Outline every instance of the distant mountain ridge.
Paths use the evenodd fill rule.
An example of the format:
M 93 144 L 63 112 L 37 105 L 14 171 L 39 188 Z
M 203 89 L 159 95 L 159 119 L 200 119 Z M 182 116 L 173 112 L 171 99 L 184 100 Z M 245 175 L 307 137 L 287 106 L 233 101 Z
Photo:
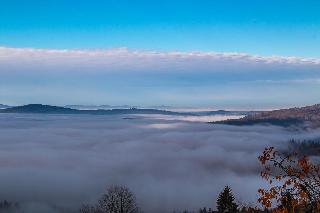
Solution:
M 300 108 L 296 107 L 287 109 L 282 109 L 270 111 L 255 113 L 251 114 L 239 119 L 235 119 L 216 122 L 215 123 L 234 125 L 245 125 L 264 124 L 268 124 L 282 126 L 291 126 L 295 125 L 315 127 L 320 127 L 320 104 L 316 104 L 316 105 L 301 107 Z
M 80 110 L 95 110 L 102 109 L 106 110 L 115 109 L 122 109 L 137 108 L 141 108 L 137 106 L 123 105 L 92 105 L 66 105 L 62 107 L 68 108 Z
M 74 109 L 63 107 L 47 105 L 37 104 L 29 104 L 27 105 L 19 106 L 2 109 L 1 108 L 0 113 L 31 113 L 54 114 L 93 114 L 97 115 L 122 114 L 152 114 L 175 115 L 194 115 L 190 113 L 184 113 L 168 111 L 164 110 L 150 109 L 140 109 L 136 108 L 122 109 L 112 109 L 104 110 L 106 109 L 92 110 L 82 110 Z
M 217 115 L 226 115 L 233 116 L 240 115 L 245 116 L 258 113 L 258 112 L 262 112 L 260 111 L 234 111 L 220 110 L 216 110 L 214 111 L 207 111 L 191 112 L 193 113 L 200 116 L 204 116 Z
M 2 113 L 54 113 L 73 114 L 77 114 L 78 112 L 78 110 L 62 107 L 46 105 L 38 104 L 27 104 L 29 105 L 18 106 L 7 108 L 0 111 Z
M 0 104 L 0 109 L 3 109 L 11 107 L 10 106 L 2 104 Z
M 192 107 L 188 108 L 188 107 L 184 108 L 164 105 L 143 106 L 125 105 L 66 105 L 62 107 L 80 110 L 98 110 L 102 109 L 106 110 L 115 109 L 128 109 L 132 108 L 143 109 L 153 109 L 169 111 L 174 112 L 186 112 L 195 115 L 201 116 L 218 115 L 247 115 L 258 112 L 256 111 L 249 111 L 231 110 L 233 111 L 225 110 L 212 110 L 204 108 L 204 109 Z M 196 109 L 198 110 L 193 110 Z
M 127 114 L 156 114 L 169 115 L 192 116 L 199 116 L 222 115 L 249 115 L 255 112 L 237 111 L 228 111 L 220 110 L 214 111 L 192 112 L 178 112 L 161 109 L 143 108 L 137 108 L 133 107 L 129 108 L 102 109 L 97 109 L 88 107 L 84 109 L 79 109 L 66 107 L 56 106 L 37 104 L 27 104 L 29 105 L 18 106 L 0 109 L 0 113 L 30 113 L 53 114 L 85 114 L 104 115 Z M 103 106 L 108 106 L 107 104 Z

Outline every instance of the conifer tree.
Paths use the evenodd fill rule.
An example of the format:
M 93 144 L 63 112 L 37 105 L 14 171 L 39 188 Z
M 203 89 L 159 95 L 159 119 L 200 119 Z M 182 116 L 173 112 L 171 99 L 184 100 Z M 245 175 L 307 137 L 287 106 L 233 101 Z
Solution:
M 223 191 L 219 194 L 219 196 L 217 200 L 217 208 L 219 213 L 233 213 L 237 212 L 237 205 L 234 201 L 235 199 L 229 186 L 226 186 Z

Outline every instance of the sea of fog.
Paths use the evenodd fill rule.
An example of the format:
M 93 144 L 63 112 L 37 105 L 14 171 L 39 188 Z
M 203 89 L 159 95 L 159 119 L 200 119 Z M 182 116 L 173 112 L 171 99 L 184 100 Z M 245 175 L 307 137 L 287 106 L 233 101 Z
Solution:
M 190 118 L 181 116 L 166 116 L 156 115 L 150 116 L 138 115 L 114 116 L 78 115 L 0 114 L 0 199 L 19 202 L 26 213 L 61 212 L 76 212 L 83 203 L 95 203 L 108 186 L 115 184 L 126 185 L 136 194 L 137 200 L 144 212 L 163 213 L 186 209 L 191 210 L 206 206 L 214 208 L 217 195 L 225 185 L 230 185 L 238 202 L 255 202 L 257 198 L 257 188 L 265 185 L 259 176 L 259 165 L 256 157 L 269 145 L 285 148 L 289 139 L 294 138 L 311 138 L 320 136 L 320 131 L 302 131 L 270 126 L 253 126 L 241 127 L 209 124 L 205 121 L 221 119 L 217 117 Z

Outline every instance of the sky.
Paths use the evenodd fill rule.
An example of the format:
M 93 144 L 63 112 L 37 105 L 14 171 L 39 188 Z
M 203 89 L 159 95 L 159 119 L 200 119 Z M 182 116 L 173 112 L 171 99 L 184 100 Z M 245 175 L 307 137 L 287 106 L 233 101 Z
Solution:
M 220 108 L 250 108 L 300 106 L 319 102 L 320 76 L 320 1 L 274 0 L 233 0 L 161 1 L 133 0 L 129 1 L 95 0 L 90 1 L 34 0 L 0 0 L 0 103 L 9 104 L 45 103 L 58 105 L 71 104 L 108 104 L 198 106 L 210 106 Z

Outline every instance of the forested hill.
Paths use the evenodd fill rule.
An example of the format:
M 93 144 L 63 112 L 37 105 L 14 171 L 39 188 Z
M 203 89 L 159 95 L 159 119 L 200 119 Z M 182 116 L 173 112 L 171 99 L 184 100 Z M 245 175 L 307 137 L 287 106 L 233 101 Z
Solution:
M 284 126 L 291 126 L 296 125 L 314 127 L 320 127 L 320 103 L 315 105 L 298 108 L 298 107 L 293 108 L 268 111 L 256 113 L 251 114 L 239 119 L 235 119 L 217 122 L 216 123 L 234 125 L 245 125 L 266 124 Z

